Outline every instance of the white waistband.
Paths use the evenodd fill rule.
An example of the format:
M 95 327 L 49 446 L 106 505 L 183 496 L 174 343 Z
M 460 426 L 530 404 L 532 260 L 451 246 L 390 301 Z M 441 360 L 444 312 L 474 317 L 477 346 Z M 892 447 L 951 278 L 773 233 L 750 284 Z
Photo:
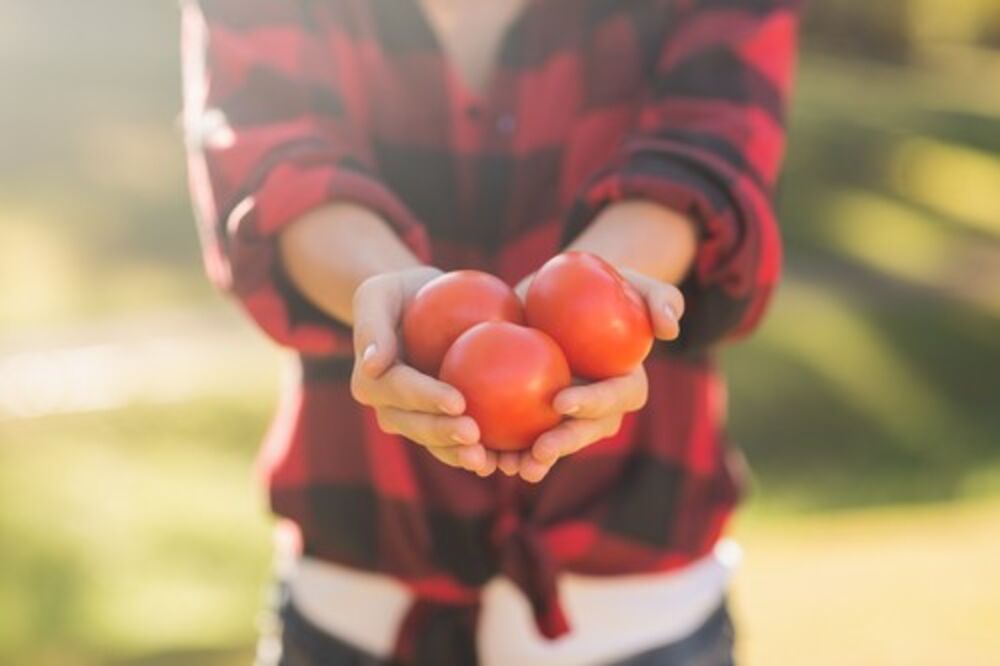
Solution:
M 728 539 L 720 541 L 712 553 L 684 568 L 666 573 L 603 577 L 562 574 L 558 581 L 560 598 L 573 630 L 569 635 L 551 642 L 537 634 L 528 602 L 510 581 L 497 577 L 484 588 L 477 638 L 483 666 L 579 666 L 616 660 L 684 638 L 702 624 L 721 603 L 732 574 L 742 556 L 739 545 Z M 384 657 L 391 655 L 398 629 L 412 599 L 409 589 L 390 577 L 365 572 L 305 557 L 293 560 L 286 573 L 295 606 L 313 625 L 377 656 Z

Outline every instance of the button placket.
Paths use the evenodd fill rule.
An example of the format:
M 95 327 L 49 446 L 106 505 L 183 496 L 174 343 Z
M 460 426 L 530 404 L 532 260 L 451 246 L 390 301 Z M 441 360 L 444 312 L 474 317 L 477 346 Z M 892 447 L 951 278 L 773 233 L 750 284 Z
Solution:
M 495 124 L 495 128 L 498 133 L 504 136 L 509 136 L 513 135 L 517 128 L 517 118 L 512 112 L 502 112 L 497 117 Z

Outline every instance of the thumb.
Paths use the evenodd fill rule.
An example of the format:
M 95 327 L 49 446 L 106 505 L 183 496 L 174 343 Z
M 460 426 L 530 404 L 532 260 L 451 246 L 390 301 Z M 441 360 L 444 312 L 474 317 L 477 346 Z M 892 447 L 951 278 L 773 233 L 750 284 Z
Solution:
M 684 313 L 685 304 L 682 292 L 672 284 L 651 278 L 629 270 L 626 276 L 629 282 L 639 291 L 647 305 L 655 336 L 662 340 L 673 340 L 677 338 L 680 332 L 680 320 Z
M 514 290 L 521 303 L 526 303 L 527 293 L 536 273 L 531 273 L 520 281 L 516 286 Z
M 402 307 L 401 289 L 383 283 L 366 283 L 359 288 L 354 305 L 354 346 L 357 360 L 363 373 L 372 378 L 378 378 L 397 361 L 399 346 L 396 331 Z

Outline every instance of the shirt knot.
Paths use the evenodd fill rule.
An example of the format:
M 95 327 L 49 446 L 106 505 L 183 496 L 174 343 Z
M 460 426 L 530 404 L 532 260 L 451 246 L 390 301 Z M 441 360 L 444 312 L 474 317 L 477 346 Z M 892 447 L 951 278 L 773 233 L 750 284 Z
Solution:
M 553 639 L 569 632 L 570 626 L 558 598 L 557 581 L 557 568 L 554 559 L 545 546 L 537 528 L 527 523 L 522 523 L 507 533 L 500 547 L 500 571 L 515 583 L 527 598 L 532 609 L 537 628 L 544 637 Z

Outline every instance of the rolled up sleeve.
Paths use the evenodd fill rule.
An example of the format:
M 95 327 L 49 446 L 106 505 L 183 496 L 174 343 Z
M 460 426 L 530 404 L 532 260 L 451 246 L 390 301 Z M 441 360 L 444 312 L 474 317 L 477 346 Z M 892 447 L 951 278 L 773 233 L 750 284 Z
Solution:
M 350 202 L 370 208 L 388 222 L 419 257 L 428 255 L 427 237 L 423 226 L 379 178 L 365 134 L 363 97 L 354 66 L 355 50 L 347 31 L 339 31 L 327 5 L 276 0 L 188 0 L 183 4 L 184 116 L 191 189 L 200 230 L 206 269 L 214 284 L 234 296 L 259 326 L 278 343 L 312 355 L 333 355 L 350 351 L 350 330 L 312 305 L 292 284 L 281 264 L 277 236 L 286 226 L 312 210 L 334 202 Z
M 607 205 L 619 200 L 640 198 L 654 201 L 688 216 L 697 226 L 700 240 L 692 272 L 681 286 L 688 302 L 680 340 L 670 348 L 679 351 L 701 350 L 724 339 L 745 336 L 760 320 L 780 275 L 781 245 L 772 199 L 785 148 L 785 115 L 795 63 L 799 2 L 775 0 L 692 0 L 672 3 L 673 15 L 661 42 L 654 80 L 638 115 L 635 130 L 623 144 L 614 161 L 588 181 L 571 213 L 570 234 L 583 228 Z

